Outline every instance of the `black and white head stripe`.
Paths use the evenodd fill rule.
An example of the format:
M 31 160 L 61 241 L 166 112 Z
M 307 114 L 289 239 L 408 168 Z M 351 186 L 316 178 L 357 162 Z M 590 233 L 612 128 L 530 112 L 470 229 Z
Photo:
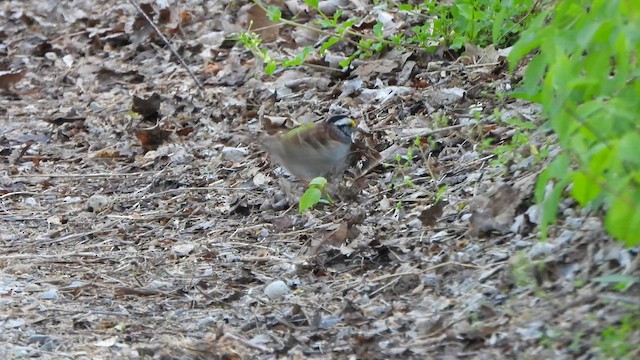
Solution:
M 351 126 L 351 127 L 355 126 L 355 122 L 349 117 L 345 115 L 336 115 L 329 117 L 326 121 L 327 123 L 332 124 L 333 124 L 339 127 L 344 126 Z

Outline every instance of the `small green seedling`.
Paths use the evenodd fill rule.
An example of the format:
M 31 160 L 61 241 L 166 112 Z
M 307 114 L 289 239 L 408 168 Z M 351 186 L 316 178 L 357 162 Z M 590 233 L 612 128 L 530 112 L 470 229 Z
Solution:
M 326 185 L 327 181 L 324 177 L 316 177 L 310 181 L 308 187 L 301 197 L 299 201 L 299 213 L 302 213 L 312 207 L 320 203 L 333 204 L 333 201 L 329 195 L 326 189 Z

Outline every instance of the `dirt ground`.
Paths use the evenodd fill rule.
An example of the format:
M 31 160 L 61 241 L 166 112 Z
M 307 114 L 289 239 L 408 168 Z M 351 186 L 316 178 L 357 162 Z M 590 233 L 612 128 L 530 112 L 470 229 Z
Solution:
M 387 51 L 376 59 L 357 60 L 347 72 L 336 65 L 349 51 L 349 44 L 338 44 L 331 54 L 309 58 L 310 66 L 286 68 L 266 76 L 261 61 L 226 36 L 263 20 L 250 4 L 228 2 L 181 1 L 164 7 L 161 0 L 136 9 L 129 1 L 5 1 L 0 5 L 0 79 L 0 358 L 62 359 L 591 359 L 608 358 L 603 331 L 638 311 L 637 286 L 619 292 L 606 279 L 640 275 L 638 249 L 627 249 L 605 236 L 599 211 L 564 201 L 546 242 L 539 239 L 540 210 L 533 198 L 536 175 L 557 151 L 552 133 L 541 125 L 538 106 L 497 95 L 518 85 L 523 69 L 510 73 L 499 50 L 470 48 L 464 56 L 445 52 L 429 55 L 412 49 Z M 304 188 L 269 161 L 258 140 L 280 129 L 323 119 L 335 112 L 346 112 L 359 122 L 352 165 L 343 178 L 330 179 L 336 202 L 299 214 L 297 200 Z M 262 45 L 279 55 L 293 55 L 306 44 L 299 31 L 273 26 L 261 34 L 274 39 Z M 139 12 L 146 11 L 183 60 L 191 75 Z M 536 125 L 524 144 L 516 141 L 523 135 L 508 119 Z M 345 14 L 366 18 L 371 9 L 346 1 Z M 638 346 L 640 335 L 636 330 L 622 342 Z M 399 26 L 409 26 L 411 19 L 391 13 Z M 549 146 L 548 158 L 534 150 Z

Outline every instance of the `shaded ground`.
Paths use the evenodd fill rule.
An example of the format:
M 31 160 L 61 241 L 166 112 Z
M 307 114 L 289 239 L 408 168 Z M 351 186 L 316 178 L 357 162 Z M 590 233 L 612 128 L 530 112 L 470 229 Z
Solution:
M 0 357 L 209 359 L 216 358 L 289 358 L 542 359 L 605 358 L 600 331 L 637 312 L 638 298 L 591 280 L 598 276 L 621 274 L 639 276 L 637 251 L 622 248 L 604 235 L 598 212 L 577 209 L 570 201 L 563 204 L 559 224 L 551 229 L 549 242 L 538 242 L 539 209 L 532 200 L 534 182 L 546 159 L 535 152 L 554 137 L 542 129 L 527 136 L 525 144 L 513 140 L 521 133 L 501 120 L 515 119 L 536 124 L 536 107 L 494 95 L 513 86 L 519 75 L 509 75 L 499 54 L 481 49 L 462 59 L 430 57 L 416 52 L 390 51 L 381 59 L 357 62 L 357 70 L 341 73 L 330 56 L 315 60 L 318 66 L 289 69 L 268 77 L 246 49 L 222 40 L 224 34 L 245 26 L 247 14 L 231 3 L 182 4 L 166 12 L 151 13 L 205 88 L 200 93 L 192 79 L 128 2 L 71 1 L 55 5 L 37 1 L 6 1 L 0 5 L 0 49 L 2 70 L 28 69 L 22 79 L 5 79 L 0 100 L 0 328 Z M 273 129 L 318 120 L 335 111 L 347 111 L 359 121 L 358 159 L 344 180 L 338 203 L 298 215 L 296 204 L 282 190 L 292 186 L 258 146 L 257 139 Z M 272 48 L 302 46 L 298 36 L 280 28 Z M 134 94 L 145 99 L 158 92 L 159 110 L 143 101 L 145 117 L 131 111 Z M 266 285 L 279 286 L 288 294 L 265 296 Z M 623 341 L 637 346 L 638 332 Z M 371 169 L 379 153 L 387 160 Z M 361 17 L 365 9 L 347 8 Z M 300 194 L 302 189 L 294 184 L 289 192 Z M 410 21 L 395 14 L 398 24 Z

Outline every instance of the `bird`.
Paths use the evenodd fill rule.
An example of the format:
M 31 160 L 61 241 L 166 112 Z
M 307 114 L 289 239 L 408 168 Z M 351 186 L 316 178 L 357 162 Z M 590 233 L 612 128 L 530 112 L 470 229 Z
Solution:
M 303 125 L 293 129 L 283 135 L 267 138 L 262 145 L 273 160 L 284 168 L 292 175 L 306 183 L 316 177 L 321 176 L 325 177 L 338 174 L 347 168 L 352 145 L 352 135 L 356 127 L 356 122 L 348 116 L 342 115 L 333 115 L 321 122 Z

